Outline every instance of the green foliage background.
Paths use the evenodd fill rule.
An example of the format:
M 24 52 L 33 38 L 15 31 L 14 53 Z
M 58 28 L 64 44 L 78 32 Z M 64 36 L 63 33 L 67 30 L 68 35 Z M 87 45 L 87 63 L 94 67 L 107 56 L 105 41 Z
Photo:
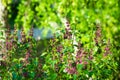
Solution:
M 61 64 L 60 68 L 59 73 L 54 70 L 54 65 L 58 63 L 59 63 L 59 59 L 53 59 L 54 56 L 57 56 L 56 53 L 55 49 L 50 47 L 39 55 L 36 51 L 36 46 L 37 42 L 36 41 L 33 43 L 34 47 L 33 50 L 34 58 L 31 58 L 31 63 L 28 65 L 21 71 L 22 64 L 20 63 L 21 57 L 18 59 L 15 58 L 14 54 L 19 52 L 16 51 L 20 51 L 21 55 L 24 55 L 26 47 L 25 45 L 20 46 L 20 44 L 16 44 L 19 46 L 18 50 L 13 50 L 12 53 L 12 61 L 7 63 L 13 64 L 12 65 L 12 67 L 7 67 L 8 72 L 3 74 L 3 79 L 5 80 L 9 78 L 10 79 L 16 80 L 27 79 L 24 77 L 23 79 L 21 73 L 27 70 L 29 73 L 29 77 L 27 77 L 31 80 L 35 78 L 37 74 L 43 74 L 40 79 L 40 80 L 45 79 L 51 80 L 68 79 L 72 79 L 76 80 L 77 78 L 81 80 L 83 79 L 87 79 L 89 78 L 85 78 L 86 74 L 96 80 L 100 80 L 104 79 L 108 80 L 116 79 L 120 78 L 120 70 L 119 65 L 120 67 L 120 60 L 119 62 L 120 56 L 120 22 L 119 24 L 120 16 L 120 0 L 3 0 L 3 4 L 5 5 L 6 9 L 8 12 L 7 16 L 8 16 L 7 20 L 11 27 L 12 28 L 16 27 L 20 29 L 21 28 L 23 27 L 26 33 L 31 27 L 46 28 L 51 28 L 51 31 L 52 29 L 54 34 L 57 30 L 61 30 L 62 35 L 58 35 L 63 36 L 64 31 L 65 27 L 63 21 L 62 23 L 62 18 L 67 18 L 70 24 L 72 32 L 75 36 L 77 41 L 82 43 L 84 48 L 89 52 L 90 52 L 91 47 L 93 50 L 93 54 L 100 54 L 99 53 L 98 49 L 100 48 L 98 46 L 94 46 L 95 42 L 93 42 L 95 35 L 96 27 L 96 23 L 98 23 L 101 25 L 102 35 L 101 39 L 103 40 L 103 45 L 101 42 L 100 47 L 101 51 L 100 53 L 103 54 L 105 45 L 110 38 L 110 40 L 112 56 L 108 56 L 107 60 L 106 58 L 101 59 L 102 57 L 101 55 L 97 56 L 95 55 L 95 61 L 93 61 L 93 67 L 94 71 L 93 72 L 89 72 L 89 70 L 81 70 L 79 75 L 70 75 L 66 73 L 63 72 L 66 66 L 67 62 L 66 60 L 68 55 L 66 54 L 72 50 L 73 45 L 68 44 L 72 41 L 62 39 L 62 37 L 58 38 L 58 42 L 51 42 L 51 44 L 55 44 L 58 45 L 59 41 L 63 41 L 60 43 L 63 44 L 64 48 L 63 53 L 64 51 L 65 57 L 65 62 Z M 44 63 L 42 69 L 41 67 L 41 72 L 37 66 L 39 62 L 39 58 L 42 58 L 43 62 Z M 59 27 L 55 30 L 55 27 L 50 25 L 51 22 L 56 22 Z M 71 50 L 66 51 L 67 48 Z M 38 69 L 38 73 L 36 72 Z M 14 66 L 13 65 L 15 63 L 16 63 Z M 23 51 L 20 50 L 23 49 Z M 4 70 L 7 68 L 3 69 Z M 42 57 L 41 56 L 42 53 Z

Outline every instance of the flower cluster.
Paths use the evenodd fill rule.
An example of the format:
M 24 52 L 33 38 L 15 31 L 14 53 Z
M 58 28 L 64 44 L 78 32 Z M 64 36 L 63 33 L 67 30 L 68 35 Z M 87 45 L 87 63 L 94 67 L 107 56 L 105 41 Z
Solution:
M 12 48 L 12 42 L 8 40 L 6 40 L 6 49 L 9 50 Z
M 27 50 L 26 54 L 24 59 L 25 65 L 29 63 L 28 61 L 30 56 L 30 50 Z
M 72 35 L 70 25 L 68 21 L 67 20 L 66 25 L 64 37 L 64 39 L 71 39 L 72 37 Z
M 96 45 L 98 45 L 100 41 L 101 37 L 101 29 L 100 24 L 96 24 L 96 27 L 97 29 L 95 33 L 95 38 L 94 38 Z
M 104 56 L 108 56 L 106 55 L 111 54 L 110 49 L 110 39 L 109 39 L 107 44 L 104 50 L 105 50 Z
M 24 36 L 26 36 L 23 28 L 22 27 L 21 34 L 21 43 L 25 43 L 26 41 L 26 37 Z
M 85 69 L 88 63 L 85 59 L 86 56 L 87 58 L 86 54 L 87 56 L 87 52 L 84 51 L 84 48 L 81 47 L 79 43 L 78 45 L 78 49 L 77 53 L 75 57 L 75 62 L 71 63 L 73 62 L 69 62 L 68 66 L 70 66 L 65 69 L 68 74 L 77 74 L 78 73 L 77 70 L 77 66 L 78 64 L 82 64 L 84 67 Z M 74 64 L 74 65 L 73 66 L 73 64 Z
M 10 30 L 9 26 L 6 27 L 8 27 L 6 31 L 6 49 L 9 50 L 10 50 L 12 46 L 12 42 L 10 40 Z
M 58 45 L 60 46 L 57 46 L 57 52 L 62 53 L 63 46 L 62 45 Z
M 76 63 L 71 64 L 73 63 L 69 63 L 69 65 L 67 66 L 70 66 L 66 68 L 65 71 L 69 74 L 77 74 Z M 74 64 L 75 64 L 75 65 L 74 66 Z

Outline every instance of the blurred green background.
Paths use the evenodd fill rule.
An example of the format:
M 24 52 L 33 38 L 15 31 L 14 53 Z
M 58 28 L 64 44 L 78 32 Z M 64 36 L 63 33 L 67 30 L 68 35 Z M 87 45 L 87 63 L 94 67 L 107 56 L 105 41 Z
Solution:
M 15 27 L 19 29 L 24 28 L 24 29 L 26 33 L 30 30 L 29 29 L 33 27 L 39 29 L 43 29 L 43 33 L 40 36 L 47 36 L 47 34 L 51 34 L 50 36 L 57 32 L 56 31 L 64 29 L 65 27 L 64 22 L 65 24 L 64 18 L 67 18 L 70 23 L 73 33 L 76 37 L 76 39 L 78 42 L 80 37 L 82 42 L 85 46 L 85 47 L 89 47 L 90 44 L 93 39 L 92 37 L 96 35 L 94 35 L 96 28 L 96 23 L 99 23 L 101 26 L 102 33 L 102 37 L 106 42 L 109 38 L 112 48 L 112 52 L 114 55 L 114 57 L 113 57 L 119 65 L 120 67 L 120 21 L 120 0 L 2 0 L 3 3 L 5 7 L 6 12 L 8 12 L 5 15 L 5 20 L 9 22 L 7 23 L 10 27 L 10 29 L 14 29 Z M 39 34 L 41 32 L 39 32 L 35 34 Z M 118 66 L 118 70 L 120 71 L 120 69 Z M 38 37 L 40 37 L 39 36 L 35 36 Z

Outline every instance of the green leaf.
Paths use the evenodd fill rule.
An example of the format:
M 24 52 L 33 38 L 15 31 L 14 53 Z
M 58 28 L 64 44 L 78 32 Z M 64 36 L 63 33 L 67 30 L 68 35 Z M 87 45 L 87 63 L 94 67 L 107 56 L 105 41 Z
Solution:
M 13 61 L 14 62 L 18 62 L 19 59 L 14 58 Z
M 43 70 L 47 70 L 48 68 L 49 67 L 45 64 L 44 63 Z
M 35 63 L 34 61 L 35 66 L 37 66 L 39 61 L 38 62 L 38 58 L 35 58 Z
M 35 77 L 35 73 L 34 72 L 30 72 L 29 76 L 30 75 L 33 79 Z
M 53 75 L 52 73 L 50 77 L 51 79 L 52 80 L 56 80 L 57 76 L 57 73 L 53 73 Z
M 73 80 L 76 80 L 77 79 L 77 75 L 75 73 L 73 76 Z
M 17 76 L 17 75 L 14 71 L 12 74 L 12 80 L 16 80 Z
M 43 56 L 44 56 L 48 53 L 46 52 L 44 52 L 40 55 Z
M 82 64 L 77 64 L 77 69 L 79 73 L 82 69 L 83 67 L 83 65 Z

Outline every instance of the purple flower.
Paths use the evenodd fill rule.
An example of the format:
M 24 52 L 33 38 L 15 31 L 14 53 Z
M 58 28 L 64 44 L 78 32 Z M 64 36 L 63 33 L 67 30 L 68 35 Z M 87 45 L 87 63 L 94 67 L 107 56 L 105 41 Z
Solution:
M 11 49 L 12 47 L 12 42 L 8 41 L 6 41 L 6 46 L 7 50 Z
M 106 46 L 105 51 L 108 51 L 111 50 L 107 47 Z
M 95 38 L 94 39 L 97 46 L 101 38 L 101 29 L 99 24 L 95 25 L 97 26 L 97 29 L 95 33 Z
M 84 61 L 84 65 L 87 65 L 89 63 L 86 61 Z
M 104 56 L 106 56 L 111 53 L 110 50 L 109 45 L 110 47 L 110 39 L 109 39 L 107 44 L 104 50 L 105 50 Z
M 68 74 L 76 74 L 77 72 L 76 67 L 69 67 L 71 68 L 67 68 L 65 69 Z
M 93 58 L 94 57 L 90 55 L 89 58 L 89 60 L 92 60 Z
M 61 45 L 57 47 L 57 52 L 61 53 L 63 48 L 63 46 Z
M 65 31 L 66 31 L 64 35 L 64 39 L 71 39 L 72 37 L 71 29 L 70 26 L 69 22 L 66 22 L 66 26 Z

